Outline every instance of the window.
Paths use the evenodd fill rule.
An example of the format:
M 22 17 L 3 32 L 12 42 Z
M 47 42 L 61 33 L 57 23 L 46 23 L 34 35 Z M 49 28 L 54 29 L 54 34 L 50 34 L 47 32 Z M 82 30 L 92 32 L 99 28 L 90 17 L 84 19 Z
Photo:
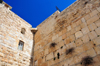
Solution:
M 24 28 L 22 28 L 21 31 L 22 34 L 25 34 L 26 29 Z
M 20 40 L 19 43 L 18 48 L 19 50 L 23 50 L 24 44 L 24 42 Z

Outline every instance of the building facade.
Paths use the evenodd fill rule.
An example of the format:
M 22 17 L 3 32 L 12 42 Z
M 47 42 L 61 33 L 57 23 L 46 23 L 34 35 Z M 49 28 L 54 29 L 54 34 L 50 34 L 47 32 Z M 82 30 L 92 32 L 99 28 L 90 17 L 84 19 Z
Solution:
M 5 5 L 5 3 L 1 4 L 0 5 L 0 65 L 3 66 L 100 66 L 100 0 L 78 0 L 61 12 L 58 11 L 58 10 L 49 17 L 39 25 L 35 28 L 31 28 L 33 27 L 28 23 L 15 14 L 10 10 L 8 10 L 12 8 L 8 5 Z

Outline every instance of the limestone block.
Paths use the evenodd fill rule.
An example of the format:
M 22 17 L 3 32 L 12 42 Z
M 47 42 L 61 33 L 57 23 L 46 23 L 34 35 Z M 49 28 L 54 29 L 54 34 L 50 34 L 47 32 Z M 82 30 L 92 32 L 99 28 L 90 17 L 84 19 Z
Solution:
M 48 49 L 49 48 L 45 49 L 45 55 L 49 54 L 48 53 Z
M 94 47 L 95 50 L 97 54 L 100 54 L 100 46 L 98 46 Z
M 82 22 L 80 26 L 82 27 L 80 28 L 84 28 L 87 27 L 87 23 L 85 22 L 83 24 Z
M 80 47 L 76 47 L 74 50 L 74 51 L 73 55 L 77 55 L 85 51 L 83 48 L 83 46 L 78 46 Z
M 62 38 L 63 40 L 68 37 L 67 36 L 66 32 L 63 36 L 62 34 Z
M 72 35 L 69 37 L 71 42 L 75 40 L 75 35 Z
M 71 26 L 68 26 L 67 29 L 67 31 L 70 31 L 71 30 Z
M 63 35 L 62 31 L 60 31 L 58 35 L 60 36 Z
M 97 9 L 100 13 L 100 7 L 99 7 Z
M 96 29 L 95 30 L 98 36 L 99 34 L 100 36 L 100 27 Z
M 89 30 L 92 31 L 96 29 L 97 28 L 95 24 L 96 23 L 91 23 L 93 24 L 88 25 Z
M 75 35 L 76 39 L 82 37 L 83 35 L 81 31 L 79 31 L 75 33 Z
M 87 15 L 84 17 L 86 21 L 92 17 L 88 14 L 89 15 Z
M 76 45 L 73 41 L 72 43 L 70 43 L 66 45 L 67 49 L 74 48 L 76 47 Z
M 75 42 L 76 46 L 79 46 L 83 44 L 83 42 L 81 38 L 77 39 Z
M 0 52 L 0 56 L 3 57 L 4 57 L 4 54 Z
M 82 33 L 85 34 L 89 33 L 89 31 L 88 27 L 86 27 L 82 29 Z
M 54 58 L 53 53 L 51 53 L 46 56 L 46 60 L 49 60 L 53 58 L 53 56 Z
M 91 12 L 90 15 L 91 17 L 97 14 L 98 12 L 99 11 L 95 10 Z
M 83 49 L 86 51 L 94 47 L 93 44 L 92 40 L 91 42 L 90 42 L 83 44 Z
M 65 44 L 69 44 L 70 42 L 70 38 L 68 37 L 64 40 Z
M 87 25 L 88 25 L 98 20 L 99 19 L 98 15 L 96 15 L 87 20 Z
M 56 39 L 58 36 L 58 34 L 57 34 L 52 37 L 52 41 Z
M 82 27 L 78 26 L 75 28 L 76 32 L 81 30 L 81 28 Z
M 100 45 L 100 37 L 98 37 L 92 41 L 95 43 L 93 44 Z
M 48 64 L 46 62 L 40 65 L 41 66 L 48 66 Z
M 86 22 L 85 18 L 82 18 L 81 20 L 84 24 Z
M 95 63 L 92 65 L 96 66 L 100 66 L 100 62 L 98 58 L 99 57 L 94 57 L 93 59 Z
M 83 43 L 87 43 L 89 40 L 89 36 L 87 34 L 83 36 L 82 39 Z
M 79 20 L 76 22 L 76 26 L 80 25 L 82 23 L 81 20 Z
M 67 29 L 65 28 L 62 30 L 62 34 L 65 34 L 67 31 Z
M 71 34 L 71 31 L 67 32 L 67 36 L 68 38 Z
M 71 30 L 71 34 L 74 34 L 76 32 L 74 28 Z
M 71 26 L 73 28 L 77 27 L 76 26 L 76 23 L 72 23 Z
M 94 49 L 93 48 L 91 49 L 86 52 L 87 54 L 88 55 L 92 57 L 96 56 L 96 53 Z
M 95 23 L 97 27 L 100 27 L 100 20 L 97 20 Z
M 90 39 L 92 40 L 97 37 L 97 33 L 96 35 L 95 31 L 91 31 L 93 32 L 88 33 Z

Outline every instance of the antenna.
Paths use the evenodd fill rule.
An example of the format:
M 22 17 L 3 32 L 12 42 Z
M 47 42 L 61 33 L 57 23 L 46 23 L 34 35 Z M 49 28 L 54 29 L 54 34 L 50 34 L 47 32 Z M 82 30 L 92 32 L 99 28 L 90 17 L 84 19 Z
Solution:
M 61 12 L 61 11 L 56 5 L 56 9 Z

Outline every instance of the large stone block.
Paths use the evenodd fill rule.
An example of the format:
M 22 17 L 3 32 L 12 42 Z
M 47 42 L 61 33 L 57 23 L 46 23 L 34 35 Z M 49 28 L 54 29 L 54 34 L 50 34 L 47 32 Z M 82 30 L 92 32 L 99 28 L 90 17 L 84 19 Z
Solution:
M 93 44 L 100 45 L 100 37 L 98 37 L 92 41 L 95 43 Z
M 87 23 L 88 25 L 98 20 L 99 19 L 98 15 L 96 15 L 87 20 Z
M 79 46 L 83 44 L 83 42 L 81 38 L 79 40 L 78 38 L 75 42 L 76 46 Z
M 100 27 L 100 19 L 95 22 L 95 23 L 97 27 Z
M 96 53 L 94 49 L 93 48 L 91 49 L 86 52 L 87 54 L 88 55 L 92 57 L 96 56 Z
M 88 25 L 89 30 L 92 31 L 96 29 L 98 27 L 94 24 L 96 23 L 91 23 L 93 24 Z
M 51 53 L 46 56 L 46 60 L 49 60 L 53 58 L 53 56 L 54 58 L 53 53 Z
M 83 43 L 87 43 L 89 40 L 89 36 L 87 34 L 83 36 L 82 39 Z
M 98 36 L 99 34 L 100 36 L 100 27 L 96 29 L 95 30 Z
M 86 51 L 94 47 L 92 40 L 91 42 L 90 42 L 83 44 L 83 49 Z
M 99 7 L 97 9 L 100 13 L 100 7 Z
M 86 27 L 82 29 L 82 33 L 85 34 L 89 33 L 89 31 L 88 27 Z
M 91 17 L 97 14 L 98 12 L 99 11 L 95 10 L 91 12 L 90 15 Z
M 100 54 L 100 46 L 98 46 L 94 47 L 95 50 L 97 54 Z
M 79 31 L 75 33 L 75 35 L 76 39 L 82 37 L 83 35 L 81 31 Z
M 87 20 L 91 18 L 91 17 L 89 14 L 84 17 L 86 21 Z
M 96 35 L 95 31 L 91 31 L 93 32 L 88 33 L 90 39 L 92 40 L 97 37 L 97 33 Z

